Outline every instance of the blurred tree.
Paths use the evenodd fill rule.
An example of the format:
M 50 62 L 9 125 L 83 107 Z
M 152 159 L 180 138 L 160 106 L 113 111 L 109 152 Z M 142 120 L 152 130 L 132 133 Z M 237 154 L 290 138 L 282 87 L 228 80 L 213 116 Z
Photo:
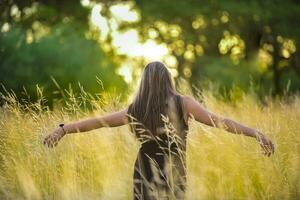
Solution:
M 188 79 L 192 82 L 197 82 L 205 77 L 214 78 L 218 75 L 218 80 L 225 85 L 230 85 L 234 81 L 234 77 L 240 76 L 249 82 L 251 79 L 259 84 L 273 87 L 274 94 L 280 94 L 289 79 L 291 84 L 295 90 L 299 90 L 299 74 L 300 70 L 299 59 L 299 46 L 300 28 L 298 20 L 300 17 L 300 5 L 299 1 L 293 0 L 282 1 L 276 0 L 233 1 L 189 0 L 182 1 L 160 0 L 154 0 L 150 1 L 142 0 L 136 0 L 134 5 L 140 12 L 141 16 L 141 20 L 132 26 L 139 30 L 141 38 L 145 40 L 149 38 L 168 45 L 171 54 L 176 57 L 178 73 L 180 77 L 184 77 Z M 120 0 L 113 0 L 111 1 L 97 1 L 103 3 L 106 7 L 104 14 L 109 18 L 111 15 L 108 8 L 113 5 L 124 2 Z M 219 72 L 224 70 L 224 67 L 227 71 L 227 77 L 221 77 Z M 224 60 L 222 57 L 229 58 L 232 62 L 222 66 Z M 128 23 L 120 28 L 129 28 Z M 298 76 L 288 76 L 291 74 L 298 74 Z M 246 71 L 240 68 L 246 67 Z
M 61 1 L 57 0 L 25 0 L 27 1 L 19 0 L 1 0 L 0 4 L 1 22 L 6 22 L 10 24 L 17 24 L 21 25 L 24 29 L 30 29 L 33 23 L 37 21 L 49 26 L 55 25 L 65 20 L 73 22 L 73 27 L 76 23 L 81 28 L 88 28 L 87 18 L 89 13 L 89 9 L 82 6 L 79 0 L 70 1 L 66 0 Z
M 299 73 L 300 66 L 296 59 L 299 58 L 299 51 L 300 28 L 297 21 L 300 17 L 300 2 L 291 0 L 285 1 L 274 0 L 258 1 L 197 1 L 193 0 L 181 1 L 155 0 L 149 1 L 137 0 L 136 5 L 141 11 L 142 16 L 141 25 L 144 33 L 150 28 L 154 28 L 159 34 L 158 39 L 169 44 L 174 54 L 179 62 L 178 71 L 180 75 L 190 77 L 192 81 L 196 81 L 199 77 L 199 73 L 204 71 L 206 76 L 210 69 L 201 70 L 201 68 L 210 67 L 214 59 L 218 59 L 220 54 L 229 55 L 235 65 L 244 60 L 250 62 L 257 57 L 262 50 L 270 57 L 271 61 L 261 75 L 264 76 L 271 70 L 274 90 L 275 94 L 282 93 L 282 80 L 283 74 L 292 70 Z M 178 52 L 178 39 L 184 42 L 182 45 L 183 50 Z M 177 24 L 179 29 L 179 34 L 172 34 Z M 221 65 L 217 67 L 221 70 L 225 67 Z M 210 59 L 204 59 L 203 56 L 209 56 Z M 235 67 L 235 71 L 243 67 Z M 185 70 L 185 66 L 192 71 Z M 299 82 L 299 76 L 295 81 Z M 165 31 L 163 26 L 167 26 Z M 220 74 L 216 71 L 215 75 Z M 156 23 L 162 21 L 163 23 Z
M 114 22 L 112 18 L 111 7 L 118 4 L 133 3 L 134 9 L 138 10 L 141 16 L 140 20 L 134 23 L 120 22 L 119 31 L 134 28 L 138 30 L 142 40 L 152 39 L 158 42 L 167 44 L 171 56 L 167 58 L 176 68 L 179 77 L 183 77 L 198 86 L 208 79 L 227 89 L 236 84 L 246 90 L 249 88 L 249 81 L 253 82 L 261 93 L 268 92 L 271 88 L 274 94 L 281 94 L 287 85 L 292 92 L 300 89 L 300 62 L 299 45 L 300 29 L 298 22 L 300 11 L 300 1 L 293 0 L 279 1 L 280 0 L 252 1 L 215 1 L 205 0 L 201 1 L 191 0 L 180 1 L 160 0 L 145 1 L 141 0 L 134 1 L 116 0 L 96 0 L 88 1 L 90 5 L 101 4 L 101 15 L 106 17 L 109 29 L 106 41 L 100 41 L 100 45 L 105 48 L 105 54 L 100 48 L 101 60 L 105 63 L 121 62 L 122 57 L 115 55 L 112 40 L 113 36 L 112 27 Z M 98 35 L 91 31 L 87 34 L 89 27 L 87 22 L 90 11 L 89 6 L 83 7 L 80 1 L 49 1 L 45 0 L 31 1 L 8 0 L 0 2 L 1 36 L 3 42 L 16 34 L 12 47 L 20 46 L 17 40 L 27 42 L 22 45 L 27 47 L 22 50 L 35 47 L 40 43 L 45 45 L 39 51 L 51 51 L 68 41 L 69 45 L 59 50 L 61 55 L 70 55 L 66 52 L 72 51 L 76 55 L 80 54 L 75 49 L 84 44 L 88 46 L 79 49 L 92 49 L 97 47 L 88 47 L 92 42 L 98 40 Z M 88 63 L 94 57 L 89 57 L 87 52 L 79 56 L 87 56 L 88 59 L 82 58 L 81 63 L 79 58 L 66 59 L 66 56 L 61 57 L 62 67 L 70 70 L 71 64 L 78 63 L 94 66 Z M 6 54 L 1 49 L 1 63 L 9 58 L 8 54 L 12 52 L 6 49 Z M 112 64 L 111 73 L 115 72 L 117 64 Z M 28 58 L 22 60 L 27 60 L 34 54 L 28 53 Z M 12 55 L 9 59 L 14 59 Z M 115 78 L 111 74 L 111 79 Z
M 53 98 L 61 98 L 61 95 L 53 94 L 58 89 L 51 79 L 52 76 L 55 79 L 62 89 L 67 88 L 71 85 L 75 93 L 80 90 L 78 81 L 87 92 L 94 93 L 99 93 L 103 90 L 102 86 L 97 83 L 97 77 L 102 81 L 104 88 L 107 92 L 112 91 L 116 92 L 125 90 L 127 86 L 123 78 L 115 73 L 118 66 L 111 55 L 107 55 L 102 49 L 96 40 L 88 36 L 88 10 L 81 6 L 80 2 L 70 1 L 5 1 L 1 3 L 1 25 L 2 29 L 0 35 L 0 82 L 8 89 L 13 89 L 18 95 L 22 93 L 25 87 L 33 101 L 36 97 L 36 85 L 44 87 L 44 93 L 51 104 Z

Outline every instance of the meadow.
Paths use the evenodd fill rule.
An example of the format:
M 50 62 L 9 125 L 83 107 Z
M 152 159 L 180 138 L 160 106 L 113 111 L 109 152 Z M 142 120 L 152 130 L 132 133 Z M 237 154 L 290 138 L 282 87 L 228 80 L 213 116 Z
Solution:
M 22 104 L 12 93 L 5 95 L 5 103 L 0 109 L 0 199 L 126 199 L 132 199 L 132 183 L 133 167 L 139 147 L 139 143 L 126 125 L 118 128 L 104 128 L 85 133 L 72 134 L 63 138 L 55 148 L 51 149 L 45 147 L 42 142 L 44 137 L 48 134 L 61 122 L 68 122 L 97 115 L 102 115 L 122 108 L 126 104 L 119 102 L 118 98 L 108 95 L 97 98 L 70 96 L 65 104 L 57 104 L 52 110 L 45 106 L 43 96 L 35 103 Z M 224 101 L 215 97 L 208 91 L 204 91 L 200 101 L 210 110 L 220 115 L 228 117 L 260 130 L 272 140 L 275 145 L 275 153 L 269 157 L 263 155 L 259 145 L 254 138 L 234 134 L 198 123 L 192 120 L 189 122 L 190 130 L 188 137 L 187 158 L 188 183 L 186 195 L 187 200 L 219 199 L 300 199 L 300 98 L 296 95 L 290 97 L 286 100 L 275 99 L 266 97 L 264 104 L 252 94 L 243 93 L 236 101 Z M 86 108 L 86 104 L 92 105 L 92 110 Z

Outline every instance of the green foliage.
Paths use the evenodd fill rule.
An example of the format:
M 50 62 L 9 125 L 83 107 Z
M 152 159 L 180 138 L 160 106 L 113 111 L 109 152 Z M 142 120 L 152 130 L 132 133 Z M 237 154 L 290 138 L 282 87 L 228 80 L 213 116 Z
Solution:
M 105 89 L 106 92 L 118 91 L 122 91 L 127 87 L 122 77 L 116 74 L 117 65 L 105 55 L 95 40 L 89 40 L 85 38 L 84 33 L 77 30 L 73 27 L 65 24 L 60 24 L 52 27 L 52 33 L 28 43 L 27 32 L 21 28 L 17 27 L 13 27 L 11 31 L 0 34 L 1 53 L 0 70 L 0 79 L 3 85 L 8 89 L 13 89 L 18 95 L 22 92 L 24 86 L 30 95 L 34 97 L 37 84 L 44 88 L 44 94 L 50 101 L 54 98 L 62 98 L 58 96 L 52 93 L 58 89 L 51 79 L 52 76 L 55 79 L 62 89 L 67 88 L 71 86 L 75 92 L 80 90 L 78 81 L 87 92 L 94 93 L 99 93 Z M 102 88 L 97 82 L 97 76 L 102 82 Z
M 34 94 L 37 83 L 44 89 L 44 93 L 50 100 L 63 97 L 52 93 L 57 89 L 51 78 L 52 76 L 62 88 L 68 88 L 71 84 L 75 93 L 80 90 L 78 82 L 88 91 L 92 93 L 99 93 L 104 89 L 96 83 L 96 76 L 101 79 L 107 92 L 127 92 L 127 86 L 121 77 L 114 73 L 126 58 L 134 69 L 142 59 L 116 55 L 117 47 L 113 45 L 114 31 L 117 22 L 111 11 L 112 6 L 128 3 L 134 5 L 132 9 L 140 13 L 141 19 L 135 23 L 120 22 L 119 31 L 133 28 L 139 32 L 141 41 L 152 39 L 168 47 L 170 55 L 174 56 L 176 61 L 175 67 L 179 78 L 185 78 L 193 85 L 205 85 L 207 79 L 219 86 L 219 94 L 224 95 L 234 86 L 246 91 L 253 85 L 257 93 L 262 96 L 271 92 L 276 95 L 284 95 L 288 85 L 288 91 L 292 93 L 300 90 L 300 29 L 298 25 L 300 9 L 300 4 L 293 0 L 281 1 L 277 0 L 229 1 L 190 0 L 180 1 L 160 0 L 144 1 L 146 0 L 128 1 L 113 0 L 109 1 L 91 1 L 89 6 L 84 6 L 78 1 L 25 1 L 11 0 L 2 2 L 0 9 L 1 29 L 10 29 L 0 32 L 0 81 L 6 88 L 13 89 L 19 96 L 22 92 L 24 85 L 30 95 Z M 109 29 L 107 39 L 99 41 L 99 31 L 102 32 L 91 25 L 89 17 L 93 7 L 97 3 L 101 4 L 101 15 L 106 19 Z
M 235 87 L 240 89 L 245 92 L 249 92 L 253 89 L 256 94 L 261 95 L 268 94 L 272 89 L 271 78 L 260 72 L 253 60 L 248 61 L 246 60 L 241 61 L 237 66 L 227 57 L 207 57 L 200 58 L 197 66 L 192 67 L 192 72 L 191 83 L 196 86 L 200 88 L 208 88 L 208 84 L 213 83 L 215 88 L 211 90 L 217 94 L 225 96 L 229 91 Z
M 281 94 L 284 89 L 283 85 L 286 85 L 286 79 L 291 79 L 291 91 L 298 91 L 300 87 L 298 83 L 300 79 L 299 43 L 300 39 L 300 30 L 297 19 L 300 17 L 300 4 L 293 0 L 284 1 L 210 1 L 206 0 L 202 1 L 189 0 L 185 1 L 153 0 L 154 1 L 137 0 L 136 4 L 141 13 L 140 30 L 141 36 L 147 38 L 148 29 L 156 30 L 158 34 L 156 40 L 162 43 L 166 43 L 170 48 L 171 54 L 175 56 L 178 62 L 178 70 L 179 76 L 190 78 L 192 84 L 203 76 L 227 87 L 233 82 L 243 88 L 249 83 L 249 77 L 253 77 L 255 83 L 262 89 L 258 92 L 263 93 L 271 91 L 275 94 Z M 262 49 L 267 52 L 268 59 L 272 60 L 265 69 L 265 73 L 259 73 L 260 67 L 255 61 L 258 58 L 252 56 L 259 54 Z M 283 55 L 282 51 L 287 45 L 282 43 L 282 38 L 289 38 L 295 46 L 291 48 L 293 50 Z M 188 50 L 190 45 L 195 47 L 199 45 L 203 48 L 203 52 L 199 56 L 194 49 Z M 180 31 L 178 36 L 172 36 L 172 30 L 174 26 L 179 27 Z M 196 59 L 187 59 L 184 54 L 189 51 L 195 55 Z M 184 72 L 185 65 L 192 70 L 192 74 L 187 76 Z M 226 51 L 221 51 L 220 42 L 223 38 Z M 224 62 L 224 57 L 229 58 L 233 61 L 232 63 Z M 282 63 L 285 63 L 285 68 L 281 68 Z M 231 43 L 239 43 L 236 47 Z M 179 40 L 182 45 L 177 45 Z M 197 23 L 197 18 L 200 19 Z

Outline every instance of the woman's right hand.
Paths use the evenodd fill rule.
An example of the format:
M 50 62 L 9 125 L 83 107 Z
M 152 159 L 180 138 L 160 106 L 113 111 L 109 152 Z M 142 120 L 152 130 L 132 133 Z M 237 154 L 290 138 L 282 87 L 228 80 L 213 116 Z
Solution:
M 45 145 L 52 148 L 53 147 L 57 145 L 59 140 L 65 135 L 65 133 L 62 129 L 62 127 L 61 129 L 60 127 L 56 129 L 50 134 L 45 137 L 43 143 Z
M 256 138 L 260 145 L 263 151 L 263 154 L 269 157 L 272 154 L 274 154 L 275 149 L 274 145 L 271 140 L 266 137 L 262 134 L 261 133 L 257 135 Z

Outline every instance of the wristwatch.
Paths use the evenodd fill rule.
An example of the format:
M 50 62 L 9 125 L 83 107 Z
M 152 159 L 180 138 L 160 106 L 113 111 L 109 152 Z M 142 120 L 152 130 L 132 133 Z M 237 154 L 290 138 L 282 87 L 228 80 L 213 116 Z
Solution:
M 65 136 L 66 132 L 67 133 L 64 128 L 64 124 L 62 122 L 60 125 L 59 123 L 59 128 L 60 126 L 63 131 Z

